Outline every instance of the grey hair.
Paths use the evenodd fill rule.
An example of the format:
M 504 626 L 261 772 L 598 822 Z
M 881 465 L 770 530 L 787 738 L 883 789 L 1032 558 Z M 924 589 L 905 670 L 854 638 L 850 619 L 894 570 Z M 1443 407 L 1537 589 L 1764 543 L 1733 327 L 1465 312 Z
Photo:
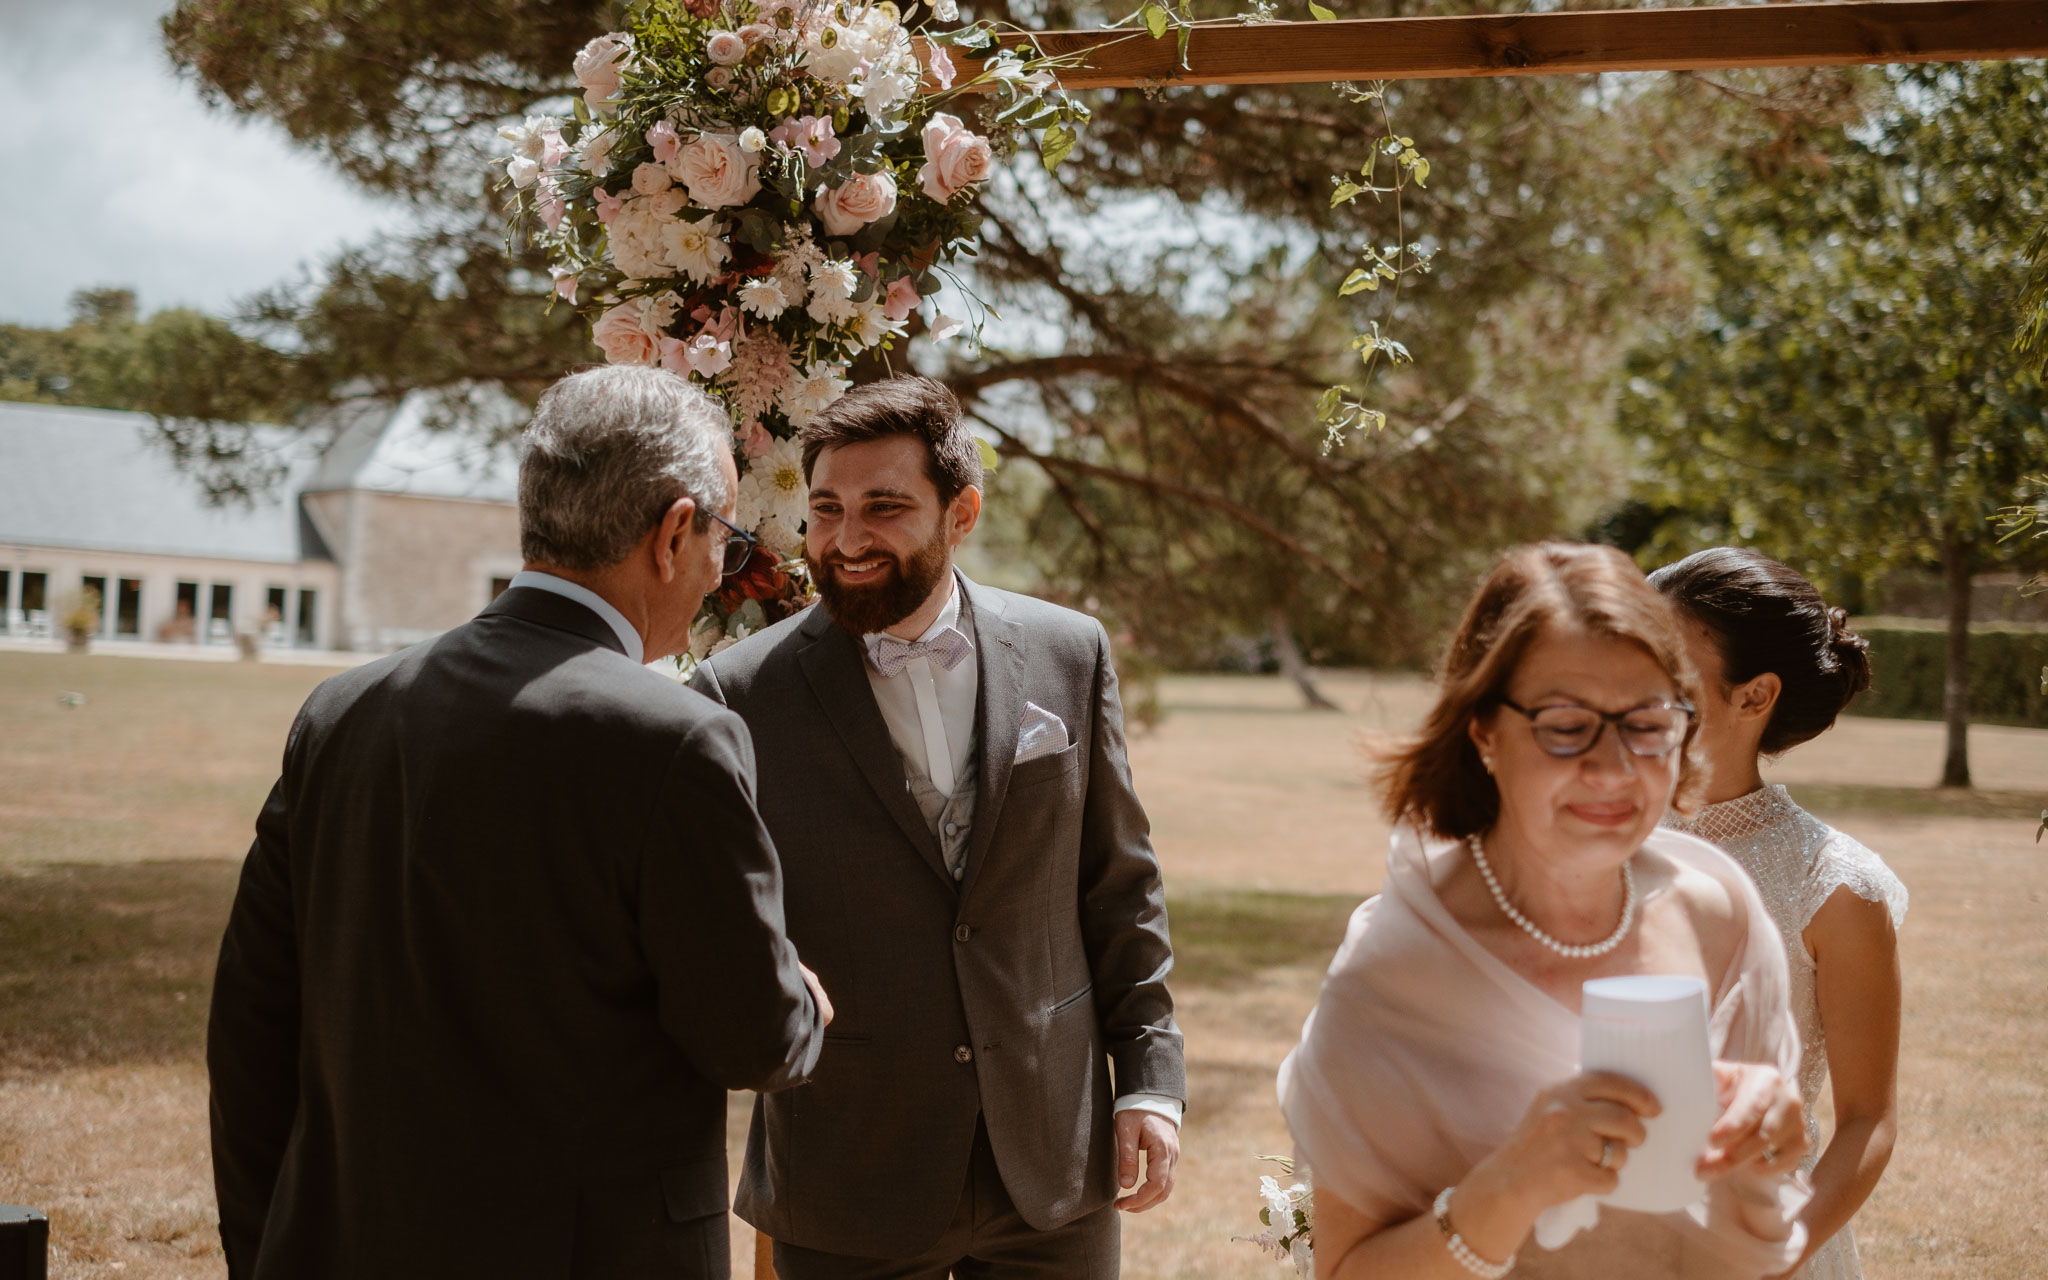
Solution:
M 608 364 L 564 377 L 544 393 L 522 438 L 519 489 L 521 552 L 526 561 L 582 570 L 600 569 L 621 562 L 677 499 L 687 497 L 696 501 L 695 528 L 703 532 L 731 497 L 718 457 L 731 449 L 731 420 L 717 401 L 679 375 L 648 366 Z

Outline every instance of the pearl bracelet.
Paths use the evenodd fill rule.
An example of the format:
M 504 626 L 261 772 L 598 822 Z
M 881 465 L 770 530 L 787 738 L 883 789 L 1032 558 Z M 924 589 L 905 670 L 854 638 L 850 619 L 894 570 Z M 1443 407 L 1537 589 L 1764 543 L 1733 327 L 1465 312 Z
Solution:
M 1514 1256 L 1502 1263 L 1490 1263 L 1474 1251 L 1459 1233 L 1453 1230 L 1449 1217 L 1449 1203 L 1455 1187 L 1445 1187 L 1436 1197 L 1433 1210 L 1436 1223 L 1445 1240 L 1446 1247 L 1453 1259 L 1468 1271 L 1489 1280 L 1501 1280 L 1513 1270 L 1515 1263 Z

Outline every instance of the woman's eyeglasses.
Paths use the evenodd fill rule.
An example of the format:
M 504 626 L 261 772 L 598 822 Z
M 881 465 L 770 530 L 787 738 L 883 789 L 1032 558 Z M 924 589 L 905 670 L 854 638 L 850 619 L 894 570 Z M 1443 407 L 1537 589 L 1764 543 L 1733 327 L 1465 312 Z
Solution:
M 713 512 L 705 512 L 730 531 L 723 548 L 722 576 L 730 577 L 746 567 L 759 543 L 759 538 Z
M 1682 703 L 1656 703 L 1610 714 L 1571 704 L 1553 704 L 1530 710 L 1502 697 L 1499 704 L 1529 719 L 1533 738 L 1541 750 L 1554 757 L 1569 758 L 1583 755 L 1597 744 L 1609 723 L 1615 726 L 1625 749 L 1635 756 L 1660 757 L 1681 746 L 1695 709 Z

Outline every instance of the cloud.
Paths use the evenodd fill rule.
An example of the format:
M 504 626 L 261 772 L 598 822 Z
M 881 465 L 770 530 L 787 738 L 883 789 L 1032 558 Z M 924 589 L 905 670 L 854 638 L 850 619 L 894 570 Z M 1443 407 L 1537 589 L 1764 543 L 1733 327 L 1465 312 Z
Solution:
M 8 269 L 0 277 L 0 321 L 54 324 L 66 319 L 66 299 L 76 289 L 106 285 L 133 286 L 145 312 L 182 304 L 218 312 L 250 293 L 318 266 L 339 247 L 406 224 L 409 215 L 401 203 L 368 197 L 269 124 L 206 108 L 191 85 L 177 79 L 162 48 L 157 22 L 168 6 L 163 0 L 77 0 L 32 5 L 0 0 L 0 120 L 0 168 L 9 197 L 0 204 L 0 243 L 7 246 Z

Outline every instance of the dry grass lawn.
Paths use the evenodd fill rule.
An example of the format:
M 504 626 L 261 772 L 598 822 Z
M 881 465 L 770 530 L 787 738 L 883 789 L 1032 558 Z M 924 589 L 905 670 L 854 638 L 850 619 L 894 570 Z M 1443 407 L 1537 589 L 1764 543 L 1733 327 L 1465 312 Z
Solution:
M 223 1273 L 213 1234 L 201 1044 L 212 955 L 252 816 L 274 774 L 285 725 L 319 670 L 0 653 L 0 1201 L 38 1205 L 53 1216 L 53 1275 L 64 1280 L 214 1280 Z M 1255 1155 L 1287 1144 L 1271 1095 L 1273 1069 L 1294 1039 L 1350 908 L 1376 885 L 1386 832 L 1361 769 L 1360 742 L 1412 724 L 1427 692 L 1411 677 L 1333 676 L 1330 687 L 1346 714 L 1305 714 L 1276 680 L 1205 677 L 1167 681 L 1168 721 L 1133 745 L 1134 766 L 1168 875 L 1193 1092 L 1180 1191 L 1165 1209 L 1126 1221 L 1126 1273 L 1135 1278 L 1279 1275 L 1231 1233 L 1255 1230 Z M 2048 1277 L 2048 1008 L 2048 853 L 2031 842 L 2048 775 L 2048 733 L 1993 729 L 1972 736 L 1981 791 L 1960 797 L 1927 789 L 1940 758 L 1938 726 L 1854 719 L 1776 770 L 1809 804 L 1886 855 L 1914 892 L 1904 944 L 1907 1014 L 1903 1070 L 1904 1133 L 1890 1173 L 1858 1225 L 1872 1277 Z M 737 1275 L 747 1276 L 744 1227 L 736 1232 Z M 734 1099 L 734 1136 L 744 1131 L 744 1098 Z M 66 690 L 87 695 L 75 710 L 58 701 Z

